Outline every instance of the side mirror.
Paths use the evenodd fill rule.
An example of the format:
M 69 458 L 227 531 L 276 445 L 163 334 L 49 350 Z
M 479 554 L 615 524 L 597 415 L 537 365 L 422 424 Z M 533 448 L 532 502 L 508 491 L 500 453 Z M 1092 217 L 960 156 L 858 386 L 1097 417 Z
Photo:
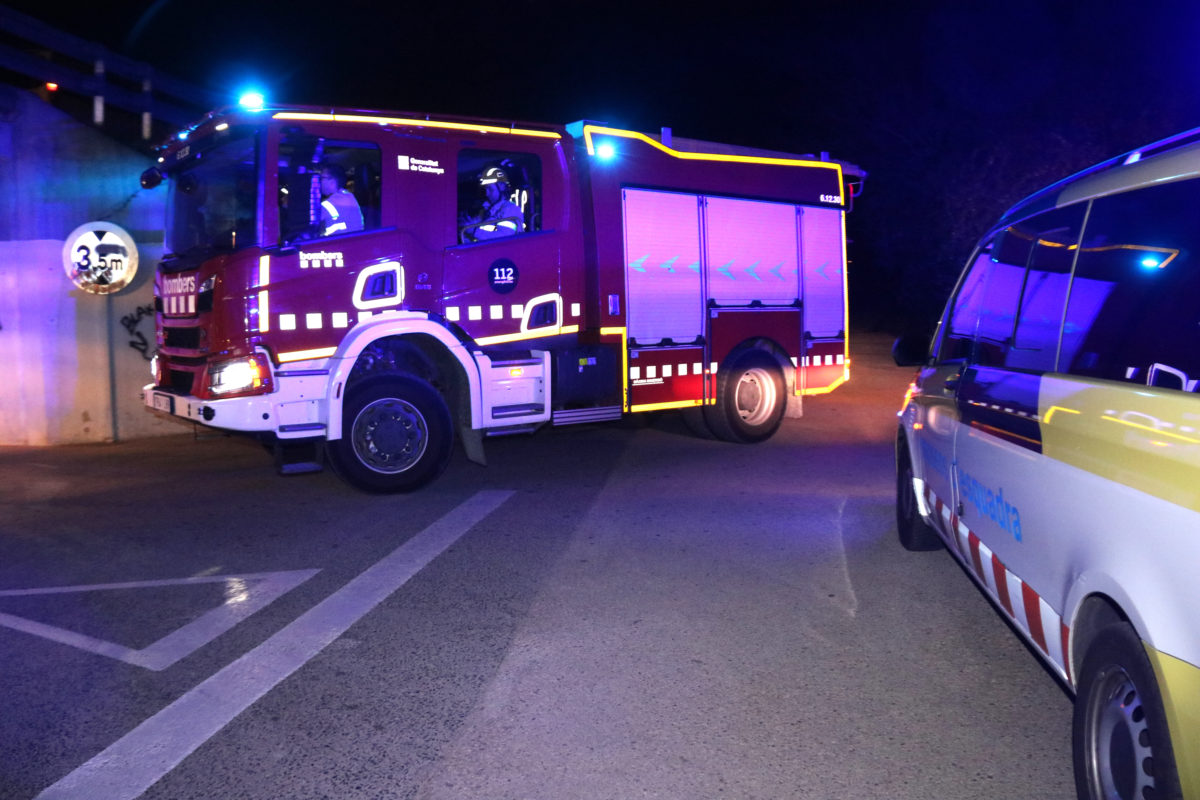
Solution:
M 162 183 L 163 176 L 157 167 L 151 167 L 144 171 L 140 177 L 140 184 L 143 189 L 153 189 Z
M 922 334 L 906 334 L 896 339 L 892 348 L 892 356 L 895 363 L 899 366 L 921 366 L 928 361 L 931 342 L 931 336 Z

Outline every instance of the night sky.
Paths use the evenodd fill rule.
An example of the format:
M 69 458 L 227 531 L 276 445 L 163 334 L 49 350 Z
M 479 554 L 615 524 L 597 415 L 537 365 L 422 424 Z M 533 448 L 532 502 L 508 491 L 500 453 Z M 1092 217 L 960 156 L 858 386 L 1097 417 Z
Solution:
M 871 174 L 850 221 L 853 301 L 863 324 L 895 327 L 928 322 L 981 229 L 1023 195 L 1092 163 L 1200 123 L 1200 5 L 1179 1 L 948 0 L 737 3 L 715 13 L 691 3 L 557 2 L 389 2 L 358 0 L 274 3 L 168 0 L 109 4 L 82 15 L 76 3 L 18 1 L 8 6 L 231 98 L 249 82 L 264 88 L 269 100 L 563 123 L 585 118 L 650 132 L 668 125 L 676 135 L 803 153 L 821 152 L 858 164 Z

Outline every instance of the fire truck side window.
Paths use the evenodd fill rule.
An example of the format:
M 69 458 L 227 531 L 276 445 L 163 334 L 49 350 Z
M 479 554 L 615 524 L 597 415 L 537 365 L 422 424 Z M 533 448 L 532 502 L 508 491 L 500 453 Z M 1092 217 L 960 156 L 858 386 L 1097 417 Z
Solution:
M 283 133 L 279 148 L 278 196 L 281 243 L 339 235 L 380 227 L 381 191 L 381 159 L 379 147 L 371 143 L 328 139 L 308 134 L 299 129 Z
M 459 154 L 457 166 L 457 217 L 460 243 L 473 243 L 538 231 L 542 225 L 542 177 L 541 162 L 538 156 L 526 153 L 464 149 Z

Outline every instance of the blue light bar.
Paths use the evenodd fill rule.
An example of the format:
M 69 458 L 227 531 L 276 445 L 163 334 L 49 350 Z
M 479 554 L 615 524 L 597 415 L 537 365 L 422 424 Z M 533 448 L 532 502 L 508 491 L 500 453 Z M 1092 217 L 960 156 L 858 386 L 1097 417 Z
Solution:
M 258 110 L 262 109 L 265 103 L 265 96 L 260 92 L 255 90 L 251 90 L 243 93 L 239 98 L 239 105 L 249 110 Z

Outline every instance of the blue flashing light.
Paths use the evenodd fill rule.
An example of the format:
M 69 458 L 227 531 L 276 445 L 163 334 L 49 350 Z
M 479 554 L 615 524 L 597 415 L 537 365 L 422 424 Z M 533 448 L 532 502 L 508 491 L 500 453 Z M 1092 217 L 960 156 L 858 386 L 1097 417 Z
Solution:
M 608 142 L 602 142 L 596 147 L 595 152 L 597 157 L 604 161 L 612 160 L 616 154 L 616 150 L 612 143 Z
M 1163 262 L 1161 259 L 1153 257 L 1146 257 L 1141 260 L 1140 265 L 1147 269 L 1162 268 Z
M 261 110 L 265 104 L 265 98 L 263 94 L 256 90 L 249 90 L 241 94 L 239 98 L 238 104 L 242 107 L 248 110 Z
M 190 133 L 189 129 L 185 129 L 178 132 L 177 137 L 181 142 L 187 139 Z

